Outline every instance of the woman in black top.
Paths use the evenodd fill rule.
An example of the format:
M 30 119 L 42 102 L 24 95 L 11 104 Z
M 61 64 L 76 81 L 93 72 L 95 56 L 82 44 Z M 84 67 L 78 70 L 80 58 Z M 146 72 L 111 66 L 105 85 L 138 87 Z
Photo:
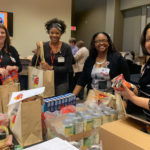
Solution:
M 140 79 L 137 87 L 138 93 L 138 95 L 136 95 L 124 85 L 123 85 L 125 89 L 124 91 L 120 91 L 120 93 L 124 98 L 130 100 L 127 103 L 131 102 L 143 109 L 144 114 L 145 114 L 148 121 L 150 121 L 150 59 L 148 59 L 148 60 L 144 67 L 142 71 L 142 75 L 141 79 Z M 148 24 L 147 24 L 142 34 L 141 39 L 141 44 L 143 52 L 146 55 L 150 55 L 150 23 Z M 127 107 L 128 109 L 128 104 Z
M 13 70 L 15 70 L 19 72 L 23 69 L 22 68 L 18 53 L 16 49 L 12 46 L 10 46 L 10 41 L 9 34 L 6 28 L 3 24 L 0 24 L 0 75 L 4 78 L 6 78 L 8 76 L 8 72 L 9 72 Z M 0 85 L 2 84 L 0 80 Z
M 90 50 L 90 54 L 86 61 L 84 65 L 83 71 L 81 75 L 73 92 L 76 96 L 80 92 L 83 87 L 88 84 L 88 89 L 93 88 L 95 88 L 99 90 L 110 92 L 112 92 L 111 83 L 111 79 L 118 75 L 122 73 L 127 81 L 128 79 L 129 81 L 129 71 L 128 66 L 125 60 L 121 55 L 120 53 L 116 52 L 116 51 L 112 43 L 111 39 L 107 33 L 103 32 L 99 32 L 95 34 L 94 34 L 91 41 Z
M 67 43 L 60 41 L 61 35 L 65 32 L 66 28 L 66 26 L 63 21 L 62 21 L 55 18 L 46 23 L 45 26 L 50 38 L 50 41 L 44 43 L 44 53 L 45 61 L 47 62 L 43 63 L 39 58 L 38 63 L 40 63 L 43 69 L 50 70 L 54 70 L 55 76 L 55 95 L 61 95 L 67 93 L 68 93 L 68 75 L 69 71 L 72 66 L 72 60 L 73 56 L 72 55 L 71 48 Z M 35 54 L 32 60 L 32 65 L 35 65 L 36 60 L 36 56 Z

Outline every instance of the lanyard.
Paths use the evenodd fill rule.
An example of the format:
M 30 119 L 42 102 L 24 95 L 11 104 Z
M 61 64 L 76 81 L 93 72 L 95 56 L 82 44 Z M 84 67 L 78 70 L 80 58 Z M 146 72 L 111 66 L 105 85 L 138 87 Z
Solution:
M 51 56 L 53 55 L 50 56 L 52 65 L 53 65 L 55 57 L 55 55 Z M 52 53 L 51 52 L 51 54 L 52 54 Z
M 50 52 L 51 56 L 50 57 L 52 65 L 54 64 L 55 54 L 53 54 L 52 49 L 51 43 L 50 45 L 49 43 L 50 48 Z

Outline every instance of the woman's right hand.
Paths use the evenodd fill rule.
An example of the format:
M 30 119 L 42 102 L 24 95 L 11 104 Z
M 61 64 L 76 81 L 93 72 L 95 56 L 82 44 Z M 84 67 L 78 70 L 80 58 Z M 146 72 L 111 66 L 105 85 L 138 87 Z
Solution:
M 0 73 L 4 79 L 5 78 L 8 76 L 8 70 L 1 68 L 0 69 Z

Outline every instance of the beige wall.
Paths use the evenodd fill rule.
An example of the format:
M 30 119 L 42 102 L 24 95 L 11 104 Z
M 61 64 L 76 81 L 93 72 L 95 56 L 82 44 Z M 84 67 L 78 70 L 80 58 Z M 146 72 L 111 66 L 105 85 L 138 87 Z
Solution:
M 98 32 L 99 31 L 105 31 L 106 13 L 106 0 L 91 0 L 93 1 L 82 0 L 80 7 L 81 7 L 82 4 L 87 6 L 87 10 L 86 8 L 83 12 L 83 10 L 79 10 L 79 12 L 75 13 L 74 22 L 73 20 L 73 25 L 75 25 L 77 26 L 77 30 L 73 32 L 72 31 L 72 36 L 74 36 L 78 39 L 76 40 L 81 40 L 85 41 L 87 47 L 89 47 L 91 39 L 94 33 Z M 85 7 L 84 5 L 83 8 Z M 91 7 L 90 5 L 91 3 Z
M 70 32 L 71 20 L 71 0 L 43 0 L 45 1 L 37 0 L 1 0 L 0 5 L 0 10 L 2 11 L 6 11 L 13 12 L 14 18 L 14 33 L 12 43 L 16 48 L 22 57 L 23 56 L 27 56 L 32 54 L 31 51 L 36 47 L 35 42 L 41 40 L 45 41 L 49 40 L 48 34 L 46 32 L 44 27 L 44 23 L 48 20 L 53 18 L 56 17 L 60 19 L 64 20 L 67 26 L 67 30 L 65 34 L 62 36 L 62 40 L 67 42 L 70 37 L 71 31 Z

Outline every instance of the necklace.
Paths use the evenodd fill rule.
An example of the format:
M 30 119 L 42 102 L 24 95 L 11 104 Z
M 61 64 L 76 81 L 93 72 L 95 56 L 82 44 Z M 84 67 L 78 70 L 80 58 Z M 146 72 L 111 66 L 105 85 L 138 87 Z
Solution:
M 59 52 L 60 51 L 61 43 L 58 43 L 58 45 L 54 46 L 50 43 L 49 45 L 52 53 L 55 54 Z
M 96 64 L 101 65 L 105 62 L 105 59 L 101 62 L 96 61 Z

